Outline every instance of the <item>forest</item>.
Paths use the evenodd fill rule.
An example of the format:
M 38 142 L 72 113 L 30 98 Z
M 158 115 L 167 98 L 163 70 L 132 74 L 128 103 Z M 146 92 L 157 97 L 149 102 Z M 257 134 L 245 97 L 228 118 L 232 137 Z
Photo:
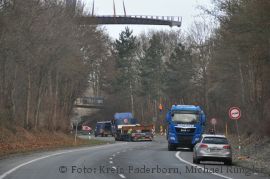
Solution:
M 270 82 L 270 0 L 213 0 L 214 9 L 208 9 L 200 6 L 203 15 L 202 19 L 213 18 L 215 26 L 205 20 L 195 22 L 186 32 L 181 30 L 161 31 L 152 31 L 138 35 L 133 34 L 132 29 L 128 28 L 120 32 L 118 39 L 112 39 L 103 28 L 92 26 L 78 26 L 74 17 L 62 1 L 54 0 L 41 1 L 37 0 L 2 0 L 0 10 L 0 126 L 14 130 L 16 125 L 29 130 L 37 130 L 44 128 L 51 130 L 65 130 L 69 128 L 74 101 L 83 94 L 86 89 L 90 87 L 94 89 L 94 95 L 106 97 L 106 108 L 91 117 L 102 120 L 110 120 L 115 112 L 130 111 L 143 123 L 150 123 L 163 124 L 166 111 L 172 104 L 192 104 L 202 106 L 207 115 L 208 119 L 215 117 L 218 121 L 218 130 L 224 131 L 225 123 L 229 124 L 230 130 L 234 130 L 234 122 L 228 118 L 228 109 L 234 105 L 242 109 L 242 117 L 239 124 L 241 132 L 249 135 L 255 132 L 261 135 L 269 135 L 270 121 Z M 85 14 L 82 4 L 78 3 L 74 16 Z M 163 111 L 159 111 L 159 104 L 163 105 Z M 254 131 L 254 126 L 259 129 Z

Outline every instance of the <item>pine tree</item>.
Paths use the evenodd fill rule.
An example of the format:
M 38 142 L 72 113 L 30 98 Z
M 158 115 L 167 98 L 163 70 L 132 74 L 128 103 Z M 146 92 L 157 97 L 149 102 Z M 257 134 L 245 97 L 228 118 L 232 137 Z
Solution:
M 134 95 L 136 91 L 136 87 L 138 82 L 138 63 L 139 63 L 136 52 L 137 54 L 138 43 L 136 37 L 132 34 L 133 32 L 128 27 L 123 31 L 121 32 L 119 37 L 120 38 L 115 41 L 115 48 L 117 56 L 116 61 L 116 68 L 117 72 L 115 81 L 114 82 L 114 89 L 116 93 L 121 94 L 121 97 L 123 100 L 130 101 L 131 110 L 134 114 Z
M 191 55 L 189 51 L 185 49 L 184 45 L 179 44 L 174 50 L 169 60 L 166 64 L 166 92 L 171 100 L 176 100 L 173 102 L 178 102 L 178 103 L 182 102 L 186 103 L 190 101 L 188 101 L 188 97 L 190 96 L 189 91 L 191 88 L 192 83 L 192 79 L 194 76 L 194 66 L 192 63 Z
M 154 99 L 158 99 L 161 97 L 163 89 L 164 79 L 164 58 L 163 60 L 164 53 L 164 49 L 159 35 L 155 34 L 154 33 L 152 37 L 150 40 L 150 47 L 146 50 L 144 58 L 141 59 L 141 71 L 142 89 L 142 93 L 143 95 L 152 97 Z

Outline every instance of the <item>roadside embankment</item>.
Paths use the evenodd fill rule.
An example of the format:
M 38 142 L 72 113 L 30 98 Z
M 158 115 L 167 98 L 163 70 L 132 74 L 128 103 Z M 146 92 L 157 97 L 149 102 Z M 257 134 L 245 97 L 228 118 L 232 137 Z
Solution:
M 74 140 L 74 135 L 68 134 L 61 132 L 39 131 L 28 131 L 22 128 L 16 128 L 16 132 L 12 132 L 6 129 L 0 128 L 0 157 L 4 157 L 11 154 L 22 153 L 26 153 L 36 151 L 50 150 L 64 148 L 72 147 L 89 146 L 99 145 L 108 143 L 108 142 L 91 139 L 92 140 L 86 140 L 78 138 L 75 145 Z
M 251 135 L 249 136 L 241 136 L 241 150 L 239 150 L 239 144 L 238 137 L 236 136 L 230 136 L 228 137 L 232 145 L 233 152 L 234 164 L 237 165 L 247 168 L 254 169 L 262 170 L 257 173 L 261 172 L 270 174 L 270 138 L 266 136 Z

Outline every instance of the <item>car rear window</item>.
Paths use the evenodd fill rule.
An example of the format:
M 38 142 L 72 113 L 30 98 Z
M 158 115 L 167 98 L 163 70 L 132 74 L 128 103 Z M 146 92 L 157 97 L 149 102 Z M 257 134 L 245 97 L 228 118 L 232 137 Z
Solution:
M 218 137 L 206 137 L 204 138 L 202 143 L 209 144 L 228 144 L 228 140 L 226 138 Z

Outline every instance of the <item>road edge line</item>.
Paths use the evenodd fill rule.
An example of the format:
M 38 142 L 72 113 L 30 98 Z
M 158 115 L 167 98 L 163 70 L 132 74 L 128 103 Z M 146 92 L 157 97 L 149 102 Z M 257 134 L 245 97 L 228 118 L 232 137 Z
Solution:
M 125 175 L 121 174 L 118 175 L 122 178 L 126 178 Z
M 175 153 L 175 157 L 180 160 L 180 161 L 192 166 L 199 168 L 200 168 L 204 171 L 206 171 L 206 172 L 219 177 L 227 179 L 233 179 L 233 178 L 217 173 L 215 173 L 200 166 L 189 162 L 180 157 L 180 153 L 182 152 L 179 151 Z
M 97 149 L 106 147 L 110 146 L 114 145 L 113 144 L 111 145 L 105 145 L 101 146 L 91 147 L 80 149 L 68 150 L 63 152 L 53 153 L 55 154 L 46 155 L 42 157 L 36 158 L 29 161 L 23 163 L 14 167 L 0 175 L 0 179 L 4 179 L 6 177 L 10 174 L 14 172 L 20 168 L 27 165 L 40 160 L 48 158 L 59 155 L 75 152 L 87 150 Z M 128 144 L 126 143 L 120 143 L 123 144 Z

